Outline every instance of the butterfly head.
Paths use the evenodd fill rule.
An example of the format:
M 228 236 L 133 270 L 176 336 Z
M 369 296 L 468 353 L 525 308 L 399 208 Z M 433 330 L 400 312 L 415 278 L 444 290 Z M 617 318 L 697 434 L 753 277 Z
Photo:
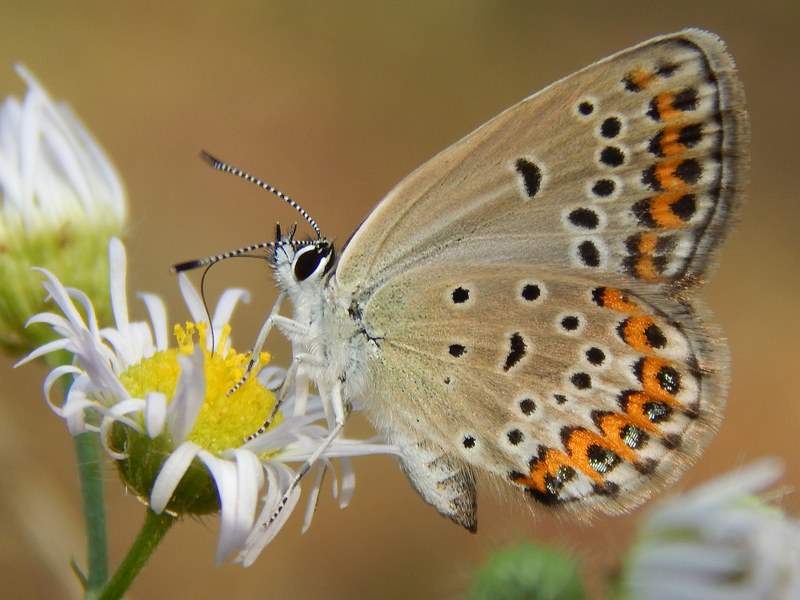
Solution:
M 295 228 L 291 229 L 287 235 L 283 236 L 278 225 L 276 240 L 272 246 L 271 260 L 277 281 L 282 288 L 291 294 L 295 290 L 300 291 L 310 287 L 319 288 L 321 282 L 332 269 L 336 260 L 336 255 L 333 243 L 330 239 L 322 237 L 306 240 L 297 240 L 293 239 Z

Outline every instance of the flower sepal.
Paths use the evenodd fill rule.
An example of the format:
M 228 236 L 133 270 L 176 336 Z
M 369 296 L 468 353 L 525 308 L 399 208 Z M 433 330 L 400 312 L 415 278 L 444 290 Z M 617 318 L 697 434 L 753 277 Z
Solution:
M 162 434 L 154 438 L 119 421 L 114 423 L 109 439 L 110 449 L 114 452 L 125 456 L 114 462 L 118 472 L 128 488 L 144 503 L 149 506 L 151 495 L 158 477 L 167 460 L 175 450 L 175 445 L 168 434 Z M 206 466 L 199 459 L 194 458 L 180 480 L 164 510 L 176 516 L 190 514 L 199 516 L 217 513 L 220 509 L 220 503 L 216 485 Z

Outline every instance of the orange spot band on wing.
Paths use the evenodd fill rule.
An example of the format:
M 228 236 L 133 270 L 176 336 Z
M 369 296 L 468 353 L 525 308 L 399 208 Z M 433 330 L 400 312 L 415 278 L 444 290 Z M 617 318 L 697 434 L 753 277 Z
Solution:
M 544 453 L 541 459 L 535 462 L 532 466 L 529 474 L 516 477 L 514 481 L 519 485 L 537 490 L 544 494 L 549 494 L 547 482 L 547 477 L 557 478 L 558 472 L 561 467 L 569 467 L 574 469 L 578 466 L 572 458 L 566 454 L 558 450 L 549 447 Z M 591 469 L 591 473 L 585 473 L 598 483 L 604 482 L 601 475 Z
M 627 398 L 626 414 L 631 424 L 649 433 L 662 437 L 663 435 L 659 427 L 650 420 L 645 409 L 645 404 L 653 401 L 653 399 L 642 392 L 631 393 Z
M 680 141 L 679 137 L 682 127 L 677 125 L 668 125 L 663 128 L 659 146 L 661 154 L 666 157 L 669 156 L 681 155 L 686 153 L 686 148 Z
M 566 442 L 566 446 L 575 466 L 588 475 L 592 473 L 597 473 L 591 466 L 589 460 L 589 450 L 591 446 L 596 445 L 608 449 L 627 461 L 632 462 L 636 460 L 636 455 L 634 451 L 623 443 L 619 438 L 616 439 L 605 437 L 585 429 L 575 429 L 570 435 Z
M 653 232 L 647 232 L 640 235 L 638 240 L 637 249 L 638 254 L 652 256 L 655 252 L 657 240 L 657 235 Z
M 652 353 L 653 349 L 646 335 L 647 328 L 655 324 L 655 320 L 651 317 L 647 316 L 632 316 L 625 320 L 621 330 L 621 334 L 625 342 L 634 349 L 644 354 L 648 354 Z
M 641 308 L 626 295 L 623 291 L 616 288 L 607 287 L 603 289 L 601 297 L 601 306 L 617 311 L 628 314 L 636 314 L 642 312 Z
M 672 93 L 667 92 L 656 95 L 656 106 L 660 120 L 666 122 L 675 120 L 680 117 L 681 111 L 673 107 L 673 102 L 676 96 Z
M 686 227 L 687 223 L 674 213 L 671 206 L 686 194 L 686 185 L 682 189 L 676 189 L 660 194 L 652 199 L 650 205 L 650 215 L 654 222 L 660 227 L 670 229 L 674 229 Z
M 637 276 L 642 279 L 653 282 L 660 281 L 662 278 L 656 267 L 653 259 L 655 254 L 657 235 L 651 231 L 643 234 L 639 237 L 637 248 L 638 257 L 635 263 L 635 268 Z
M 599 418 L 598 425 L 606 439 L 614 443 L 613 450 L 625 459 L 631 462 L 637 462 L 639 458 L 635 451 L 628 446 L 623 440 L 623 430 L 629 426 L 637 427 L 643 429 L 638 423 L 634 423 L 629 416 L 617 413 L 609 413 Z
M 661 190 L 669 190 L 682 189 L 686 187 L 685 182 L 676 175 L 675 171 L 682 161 L 682 157 L 673 157 L 671 158 L 662 160 L 657 163 L 655 167 L 655 177 L 659 184 Z
M 631 83 L 639 89 L 647 89 L 652 85 L 655 79 L 655 76 L 653 72 L 642 69 L 637 69 L 632 72 L 628 76 Z
M 643 361 L 641 368 L 641 379 L 644 392 L 651 398 L 673 406 L 682 410 L 683 406 L 673 394 L 663 388 L 659 381 L 659 375 L 664 367 L 669 367 L 673 364 L 667 360 L 650 357 L 646 357 Z

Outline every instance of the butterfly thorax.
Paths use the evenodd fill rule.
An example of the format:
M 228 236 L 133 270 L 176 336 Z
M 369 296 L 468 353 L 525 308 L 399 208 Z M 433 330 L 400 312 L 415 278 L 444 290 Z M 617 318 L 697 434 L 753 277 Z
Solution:
M 293 343 L 295 355 L 304 354 L 303 366 L 322 393 L 332 389 L 338 380 L 342 382 L 345 398 L 353 400 L 362 396 L 367 378 L 366 357 L 371 356 L 371 344 L 351 306 L 349 295 L 338 290 L 333 276 L 336 259 L 332 242 L 324 238 L 299 246 L 289 238 L 283 238 L 276 244 L 273 256 L 275 279 L 293 305 L 292 327 L 278 322 L 278 326 Z

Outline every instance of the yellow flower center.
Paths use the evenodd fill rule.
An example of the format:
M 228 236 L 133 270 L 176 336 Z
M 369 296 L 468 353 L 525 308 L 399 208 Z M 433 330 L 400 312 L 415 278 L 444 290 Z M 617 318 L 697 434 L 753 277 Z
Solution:
M 120 380 L 133 397 L 144 398 L 148 392 L 162 392 L 172 401 L 180 372 L 180 368 L 177 358 L 179 353 L 190 355 L 195 351 L 196 343 L 203 350 L 206 393 L 204 403 L 188 439 L 210 451 L 216 453 L 240 446 L 244 438 L 258 430 L 273 411 L 277 401 L 275 395 L 256 380 L 257 371 L 269 362 L 270 356 L 265 352 L 260 355 L 259 366 L 235 392 L 229 395 L 229 391 L 241 381 L 249 360 L 249 355 L 237 353 L 233 349 L 223 350 L 230 333 L 230 325 L 224 324 L 217 347 L 221 349 L 212 353 L 206 349 L 206 324 L 187 323 L 185 327 L 175 326 L 174 333 L 179 348 L 160 351 L 130 367 L 120 375 Z M 273 420 L 272 427 L 281 421 L 281 416 L 279 412 Z

